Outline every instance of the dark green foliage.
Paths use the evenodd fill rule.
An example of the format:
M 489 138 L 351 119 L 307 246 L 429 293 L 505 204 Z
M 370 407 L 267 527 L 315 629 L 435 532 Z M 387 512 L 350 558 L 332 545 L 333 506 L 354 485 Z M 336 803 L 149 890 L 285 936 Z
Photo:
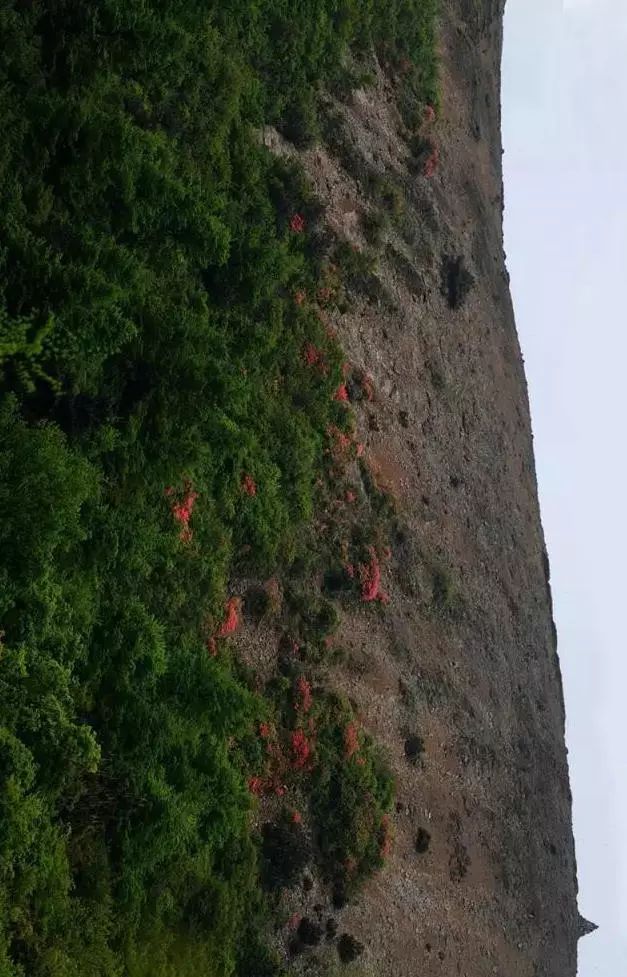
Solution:
M 404 747 L 405 755 L 410 762 L 414 763 L 418 763 L 424 751 L 424 743 L 423 738 L 416 734 L 412 734 L 406 739 Z
M 316 231 L 317 208 L 298 173 L 263 150 L 255 130 L 264 122 L 281 123 L 301 145 L 317 136 L 317 89 L 339 83 L 349 54 L 375 43 L 390 61 L 408 56 L 426 99 L 435 77 L 431 0 L 315 0 L 231 0 L 198 4 L 191 0 L 6 0 L 0 10 L 0 421 L 0 969 L 1 977 L 264 977 L 278 972 L 272 957 L 257 949 L 258 865 L 251 835 L 245 761 L 232 744 L 249 736 L 261 707 L 222 657 L 210 657 L 205 642 L 221 619 L 229 574 L 238 559 L 266 569 L 293 552 L 299 529 L 312 514 L 328 424 L 335 422 L 341 359 L 312 310 L 295 306 L 295 289 L 316 290 L 322 236 Z M 172 514 L 173 500 L 197 492 L 186 538 Z M 306 367 L 302 350 L 309 341 L 324 352 L 326 373 Z M 334 620 L 322 602 L 312 626 L 328 634 Z M 288 229 L 295 212 L 305 216 L 305 234 Z M 245 474 L 255 481 L 254 497 L 241 490 Z
M 462 307 L 475 284 L 475 278 L 466 266 L 464 255 L 455 257 L 448 255 L 443 255 L 441 265 L 441 291 L 451 309 L 458 310 Z
M 387 813 L 391 807 L 394 789 L 392 776 L 369 736 L 358 728 L 353 711 L 348 704 L 335 697 L 328 697 L 320 702 L 317 712 L 317 765 L 312 796 L 312 811 L 314 816 L 323 871 L 344 892 L 350 894 L 363 879 L 382 866 L 386 852 Z
M 337 947 L 339 956 L 342 964 L 347 964 L 351 963 L 359 957 L 364 952 L 364 946 L 350 934 L 345 933 L 339 938 Z
M 284 887 L 292 887 L 300 881 L 304 870 L 311 857 L 311 849 L 302 825 L 294 823 L 287 816 L 274 823 L 269 823 L 264 826 L 262 833 L 262 880 L 266 888 L 272 890 Z
M 417 854 L 425 854 L 429 849 L 431 838 L 430 834 L 425 828 L 419 828 L 416 836 L 415 847 Z
M 371 210 L 364 215 L 362 222 L 364 234 L 369 244 L 373 247 L 379 247 L 383 242 L 388 226 L 388 222 L 385 214 L 379 210 Z

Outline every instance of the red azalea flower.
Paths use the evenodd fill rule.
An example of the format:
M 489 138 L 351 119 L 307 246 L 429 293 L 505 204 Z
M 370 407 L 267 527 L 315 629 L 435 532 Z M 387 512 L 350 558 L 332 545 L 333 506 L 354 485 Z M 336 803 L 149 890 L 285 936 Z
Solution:
M 173 503 L 171 507 L 171 512 L 174 519 L 180 526 L 180 540 L 186 543 L 190 542 L 192 537 L 192 532 L 189 524 L 198 494 L 192 490 L 191 486 L 188 482 L 185 487 L 185 494 L 181 501 Z M 174 494 L 174 490 L 170 487 L 165 489 L 165 497 L 170 497 Z
M 296 811 L 293 811 L 291 819 L 292 823 L 297 824 L 302 824 L 302 816 L 300 812 Z
M 239 625 L 239 611 L 241 600 L 236 597 L 232 597 L 227 601 L 226 608 L 226 615 L 224 620 L 218 631 L 218 637 L 224 638 L 234 633 L 237 629 Z
M 361 564 L 359 570 L 362 587 L 361 595 L 363 601 L 370 602 L 378 599 L 380 594 L 381 572 L 375 549 L 372 547 L 369 548 L 370 557 L 370 561 L 368 565 Z
M 313 343 L 307 343 L 304 350 L 304 357 L 307 365 L 313 367 L 322 365 L 324 361 L 324 355 Z
M 311 755 L 311 746 L 303 730 L 299 729 L 293 732 L 291 738 L 291 746 L 293 758 L 292 762 L 295 769 L 303 769 L 306 765 Z
M 349 402 L 349 396 L 346 384 L 342 383 L 337 389 L 334 395 L 334 400 L 340 402 Z
M 345 494 L 345 501 L 352 504 L 356 501 L 357 497 L 356 493 L 352 489 L 348 489 Z
M 290 228 L 292 232 L 297 233 L 302 233 L 305 228 L 305 219 L 301 214 L 297 213 L 292 216 L 290 223 Z
M 250 474 L 244 474 L 242 480 L 242 489 L 245 494 L 251 497 L 256 496 L 257 492 L 257 487 L 255 482 Z

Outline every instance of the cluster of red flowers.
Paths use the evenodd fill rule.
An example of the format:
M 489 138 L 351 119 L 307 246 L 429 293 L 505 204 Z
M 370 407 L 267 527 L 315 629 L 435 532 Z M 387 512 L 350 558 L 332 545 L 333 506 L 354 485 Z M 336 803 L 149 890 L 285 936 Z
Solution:
M 308 763 L 310 759 L 312 751 L 311 745 L 302 729 L 293 730 L 291 737 L 292 765 L 295 769 L 304 769 Z
M 335 463 L 339 466 L 343 466 L 348 460 L 353 447 L 353 440 L 351 436 L 343 432 L 336 425 L 330 425 L 327 429 L 327 434 L 331 441 L 330 453 Z M 358 447 L 356 452 L 359 454 Z
M 310 367 L 315 367 L 319 369 L 321 373 L 326 373 L 328 370 L 325 360 L 324 353 L 320 350 L 312 343 L 308 342 L 305 346 L 303 354 L 306 365 Z
M 225 618 L 218 632 L 218 637 L 224 638 L 234 633 L 237 629 L 239 625 L 239 611 L 241 604 L 241 599 L 236 597 L 231 597 L 227 602 L 225 610 L 226 610 Z
M 287 788 L 275 779 L 265 779 L 259 776 L 251 776 L 248 781 L 248 788 L 251 793 L 259 796 L 263 794 L 272 793 L 280 797 L 285 795 Z
M 241 598 L 237 597 L 231 597 L 227 602 L 225 606 L 225 616 L 222 623 L 214 634 L 207 640 L 207 646 L 212 655 L 217 655 L 218 649 L 217 639 L 221 638 L 225 638 L 233 634 L 237 629 L 240 622 L 239 617 L 239 613 L 241 605 Z
M 244 474 L 242 478 L 242 491 L 247 495 L 251 497 L 256 496 L 257 492 L 257 486 L 255 482 L 250 474 Z
M 368 564 L 360 564 L 359 573 L 362 586 L 362 599 L 367 602 L 373 601 L 377 599 L 379 595 L 381 580 L 381 570 L 374 547 L 369 547 L 370 561 Z
M 433 176 L 437 169 L 439 164 L 439 152 L 438 147 L 434 146 L 425 161 L 423 171 L 425 177 L 429 178 Z
M 353 723 L 349 723 L 344 730 L 344 757 L 348 759 L 352 758 L 354 754 L 358 751 L 359 747 L 358 731 L 356 725 Z
M 192 531 L 189 524 L 193 511 L 195 503 L 199 494 L 193 491 L 190 484 L 186 482 L 185 489 L 185 494 L 182 500 L 172 503 L 171 510 L 174 520 L 180 524 L 180 540 L 187 543 L 192 540 Z M 174 489 L 168 486 L 165 490 L 165 495 L 169 498 L 174 495 Z
M 297 213 L 292 216 L 290 223 L 290 230 L 295 233 L 302 233 L 305 229 L 305 219 L 301 214 Z
M 349 397 L 348 390 L 346 384 L 342 383 L 337 389 L 334 395 L 334 400 L 340 402 L 349 402 Z
M 310 682 L 301 676 L 297 681 L 296 686 L 297 700 L 295 704 L 295 709 L 305 714 L 309 712 L 313 703 L 312 691 Z
M 347 489 L 345 493 L 345 501 L 350 504 L 354 503 L 357 498 L 356 492 L 350 489 Z

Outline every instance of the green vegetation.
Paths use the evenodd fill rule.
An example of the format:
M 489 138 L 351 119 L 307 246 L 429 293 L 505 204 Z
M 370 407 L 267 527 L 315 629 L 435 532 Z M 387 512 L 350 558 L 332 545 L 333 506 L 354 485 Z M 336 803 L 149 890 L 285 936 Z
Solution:
M 319 731 L 317 740 L 318 762 L 315 773 L 315 788 L 311 796 L 323 870 L 334 883 L 336 893 L 349 894 L 367 877 L 383 865 L 391 842 L 388 815 L 393 799 L 393 780 L 371 738 L 360 730 L 350 706 L 339 698 L 328 696 L 320 705 Z
M 229 575 L 238 566 L 268 569 L 293 555 L 299 528 L 312 516 L 328 426 L 341 426 L 343 415 L 331 397 L 340 379 L 340 355 L 311 307 L 294 302 L 296 290 L 316 291 L 321 274 L 315 229 L 319 209 L 297 171 L 267 154 L 256 134 L 262 122 L 276 122 L 305 141 L 316 133 L 318 88 L 350 83 L 349 63 L 374 43 L 390 64 L 407 58 L 406 98 L 418 105 L 434 98 L 433 0 L 223 0 L 39 0 L 7 3 L 0 9 L 0 108 L 4 127 L 0 161 L 0 838 L 0 974 L 4 977 L 221 977 L 274 974 L 275 962 L 258 944 L 259 873 L 244 752 L 232 747 L 249 736 L 264 708 L 221 653 L 211 655 L 206 642 L 222 622 Z M 376 815 L 385 805 L 388 790 L 369 758 L 358 775 L 375 791 Z M 322 781 L 320 818 L 352 816 Z M 372 845 L 360 842 L 360 864 L 373 865 Z M 314 369 L 303 352 L 310 345 L 319 356 Z M 348 841 L 328 856 L 341 858 Z

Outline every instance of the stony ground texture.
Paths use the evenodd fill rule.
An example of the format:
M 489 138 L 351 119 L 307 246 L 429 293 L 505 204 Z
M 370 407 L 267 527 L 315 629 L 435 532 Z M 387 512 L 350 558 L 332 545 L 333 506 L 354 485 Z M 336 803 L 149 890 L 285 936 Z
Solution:
M 377 67 L 375 85 L 331 106 L 341 152 L 322 146 L 299 154 L 324 206 L 333 233 L 363 248 L 365 215 L 382 207 L 364 185 L 360 161 L 402 191 L 378 249 L 378 295 L 359 296 L 349 312 L 329 315 L 350 360 L 374 378 L 374 398 L 357 406 L 360 436 L 376 480 L 393 495 L 401 524 L 384 583 L 392 601 L 379 615 L 361 607 L 343 617 L 341 639 L 350 654 L 331 679 L 356 702 L 363 722 L 385 746 L 399 783 L 394 846 L 387 868 L 341 916 L 341 926 L 363 942 L 362 967 L 378 977 L 575 977 L 577 932 L 576 877 L 561 684 L 552 617 L 548 569 L 538 505 L 527 390 L 503 254 L 500 83 L 503 0 L 452 0 L 442 5 L 442 102 L 432 135 L 440 150 L 440 167 L 431 179 L 412 171 L 408 136 L 398 112 L 395 84 Z M 475 282 L 461 308 L 453 309 L 442 283 L 443 262 L 461 259 Z M 405 756 L 405 742 L 413 734 L 424 739 L 424 751 L 415 763 Z M 295 152 L 274 132 L 264 138 L 278 152 Z M 427 852 L 417 853 L 415 841 L 421 828 L 431 836 Z M 305 912 L 320 896 L 314 889 L 298 908 Z

